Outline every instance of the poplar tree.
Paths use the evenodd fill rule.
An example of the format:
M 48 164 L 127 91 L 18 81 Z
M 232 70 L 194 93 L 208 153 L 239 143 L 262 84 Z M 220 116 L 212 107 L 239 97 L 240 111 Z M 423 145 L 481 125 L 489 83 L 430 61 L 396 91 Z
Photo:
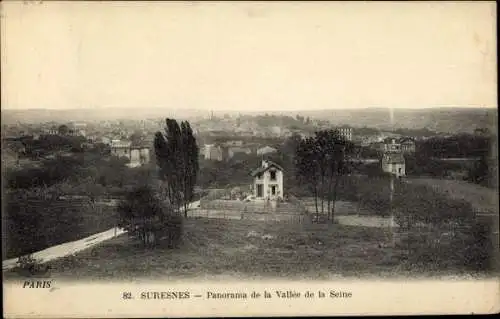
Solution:
M 194 198 L 194 187 L 196 183 L 197 174 L 199 167 L 198 162 L 199 150 L 189 122 L 183 121 L 180 126 L 175 119 L 166 118 L 166 123 L 165 132 L 157 132 L 155 136 L 155 153 L 158 167 L 159 177 L 164 183 L 166 187 L 167 199 L 178 214 L 182 206 L 186 218 L 189 202 Z

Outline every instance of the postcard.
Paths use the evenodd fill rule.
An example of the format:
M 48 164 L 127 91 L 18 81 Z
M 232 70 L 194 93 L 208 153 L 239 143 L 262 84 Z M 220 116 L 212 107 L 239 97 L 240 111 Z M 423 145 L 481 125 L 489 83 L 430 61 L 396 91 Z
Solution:
M 130 2 L 4 1 L 1 5 L 2 229 L 4 317 L 9 318 L 223 317 L 448 314 L 496 313 L 500 310 L 496 13 L 496 2 Z

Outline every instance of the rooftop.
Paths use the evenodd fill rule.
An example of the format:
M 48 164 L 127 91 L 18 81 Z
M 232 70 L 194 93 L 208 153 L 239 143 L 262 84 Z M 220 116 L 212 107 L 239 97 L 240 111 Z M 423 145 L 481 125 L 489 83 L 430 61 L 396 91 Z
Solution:
M 260 167 L 256 169 L 251 172 L 251 176 L 255 176 L 259 174 L 263 173 L 269 169 L 274 167 L 275 168 L 279 170 L 283 171 L 283 168 L 279 165 L 273 162 L 268 160 L 264 160 L 262 163 L 261 167 Z

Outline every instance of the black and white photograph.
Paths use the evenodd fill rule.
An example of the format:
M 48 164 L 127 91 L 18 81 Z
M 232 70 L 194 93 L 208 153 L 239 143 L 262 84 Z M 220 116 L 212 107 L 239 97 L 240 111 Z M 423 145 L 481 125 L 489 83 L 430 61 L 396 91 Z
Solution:
M 250 310 L 254 298 L 268 298 L 268 307 L 288 307 L 279 300 L 312 299 L 299 311 L 313 311 L 315 298 L 336 300 L 321 312 L 335 314 L 340 303 L 367 297 L 349 288 L 349 282 L 494 280 L 498 286 L 499 232 L 496 2 L 262 2 L 6 1 L 1 3 L 1 57 L 2 257 L 5 317 L 49 317 L 72 316 L 71 302 L 60 312 L 26 302 L 38 298 L 71 298 L 68 288 L 79 283 L 135 285 L 108 298 L 116 303 L 134 302 L 147 316 L 150 303 L 164 310 L 182 305 L 187 317 L 198 299 L 220 308 L 245 300 Z M 170 289 L 167 283 L 269 283 L 263 291 L 236 289 Z M 343 282 L 315 294 L 271 285 L 271 281 L 312 283 Z M 498 287 L 487 295 L 497 300 L 481 311 L 499 311 Z M 148 288 L 149 282 L 165 283 L 162 291 Z M 209 306 L 195 314 L 215 315 Z M 11 299 L 5 285 L 17 290 Z M 90 299 L 99 289 L 85 293 Z

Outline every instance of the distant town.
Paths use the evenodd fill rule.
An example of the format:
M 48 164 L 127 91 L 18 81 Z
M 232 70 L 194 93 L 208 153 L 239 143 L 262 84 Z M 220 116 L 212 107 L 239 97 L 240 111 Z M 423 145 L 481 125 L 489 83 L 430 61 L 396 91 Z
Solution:
M 230 115 L 216 116 L 210 111 L 205 117 L 198 117 L 191 121 L 202 158 L 211 161 L 226 161 L 241 154 L 261 156 L 278 152 L 281 144 L 290 137 L 295 136 L 302 138 L 313 136 L 316 131 L 327 129 L 336 129 L 343 138 L 359 146 L 360 151 L 357 155 L 371 159 L 377 159 L 385 163 L 402 163 L 401 158 L 397 159 L 394 155 L 382 157 L 383 153 L 398 151 L 411 154 L 416 152 L 416 143 L 435 137 L 448 138 L 454 134 L 433 131 L 426 129 L 415 130 L 403 129 L 386 130 L 366 127 L 353 127 L 348 124 L 336 125 L 326 120 L 320 120 L 298 115 L 294 117 L 281 115 Z M 142 165 L 150 161 L 152 153 L 154 134 L 164 128 L 164 118 L 133 120 L 70 121 L 61 123 L 51 122 L 35 124 L 19 123 L 13 124 L 4 124 L 2 128 L 3 162 L 7 165 L 20 165 L 31 156 L 54 157 L 54 153 L 44 154 L 43 150 L 37 148 L 37 141 L 48 136 L 64 136 L 70 138 L 75 142 L 74 146 L 85 151 L 98 147 L 103 149 L 105 154 L 128 158 L 129 166 L 134 167 Z M 475 128 L 473 135 L 482 136 L 495 133 L 485 128 Z

